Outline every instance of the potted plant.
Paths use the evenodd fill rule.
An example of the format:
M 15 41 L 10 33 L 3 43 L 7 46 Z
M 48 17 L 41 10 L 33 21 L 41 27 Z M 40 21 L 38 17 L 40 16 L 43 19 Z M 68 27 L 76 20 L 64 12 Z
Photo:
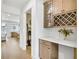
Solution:
M 63 28 L 63 29 L 58 30 L 58 32 L 64 35 L 64 39 L 67 39 L 68 36 L 73 33 L 72 29 L 67 29 Z

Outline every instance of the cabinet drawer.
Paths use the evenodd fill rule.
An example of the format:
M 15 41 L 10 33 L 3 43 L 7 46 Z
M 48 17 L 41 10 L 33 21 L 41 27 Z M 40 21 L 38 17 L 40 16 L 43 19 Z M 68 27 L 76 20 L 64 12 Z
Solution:
M 40 40 L 40 44 L 41 44 L 51 47 L 52 44 L 50 44 L 52 43 L 44 40 Z

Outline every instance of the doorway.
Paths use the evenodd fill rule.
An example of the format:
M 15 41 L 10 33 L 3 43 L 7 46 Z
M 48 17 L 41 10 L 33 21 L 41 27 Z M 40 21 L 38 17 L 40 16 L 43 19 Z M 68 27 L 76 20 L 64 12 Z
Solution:
M 32 27 L 31 20 L 32 22 L 31 15 L 31 9 L 29 9 L 26 13 L 26 31 L 27 29 L 26 34 L 27 39 L 26 37 L 26 39 L 27 43 L 26 41 L 27 46 L 26 46 L 28 53 L 28 55 L 29 53 L 31 57 L 31 31 L 32 33 L 31 29 Z

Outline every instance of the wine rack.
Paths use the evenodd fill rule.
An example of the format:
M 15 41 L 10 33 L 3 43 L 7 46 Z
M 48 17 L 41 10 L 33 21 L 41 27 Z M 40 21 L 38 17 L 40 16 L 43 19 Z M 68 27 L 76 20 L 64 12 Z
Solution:
M 45 28 L 49 28 L 57 26 L 76 26 L 77 24 L 77 12 L 76 7 L 74 8 L 73 6 L 73 9 L 69 10 L 71 9 L 67 10 L 63 9 L 63 5 L 65 5 L 63 3 L 64 0 L 62 0 L 62 3 L 58 3 L 60 4 L 58 5 L 62 4 L 62 6 L 57 6 L 59 5 L 56 6 L 55 6 L 57 2 L 56 0 L 47 0 L 44 4 L 44 26 Z M 73 0 L 72 2 L 74 3 Z M 71 3 L 70 5 L 72 5 Z M 61 0 L 59 0 L 59 1 L 60 1 Z M 56 2 L 55 3 L 55 1 L 56 1 Z M 64 3 L 65 3 L 66 2 L 64 2 Z M 60 8 L 59 9 L 59 7 L 60 7 Z
M 76 19 L 77 15 L 76 14 L 76 10 L 74 10 L 64 13 L 56 15 L 54 15 L 54 26 L 68 26 L 66 25 L 70 26 L 68 25 L 72 26 L 76 26 L 77 24 L 77 20 Z

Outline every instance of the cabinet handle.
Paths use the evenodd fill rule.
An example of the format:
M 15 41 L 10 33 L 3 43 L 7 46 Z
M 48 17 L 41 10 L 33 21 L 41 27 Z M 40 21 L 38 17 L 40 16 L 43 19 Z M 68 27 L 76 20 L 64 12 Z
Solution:
M 50 49 L 49 47 L 48 49 Z

